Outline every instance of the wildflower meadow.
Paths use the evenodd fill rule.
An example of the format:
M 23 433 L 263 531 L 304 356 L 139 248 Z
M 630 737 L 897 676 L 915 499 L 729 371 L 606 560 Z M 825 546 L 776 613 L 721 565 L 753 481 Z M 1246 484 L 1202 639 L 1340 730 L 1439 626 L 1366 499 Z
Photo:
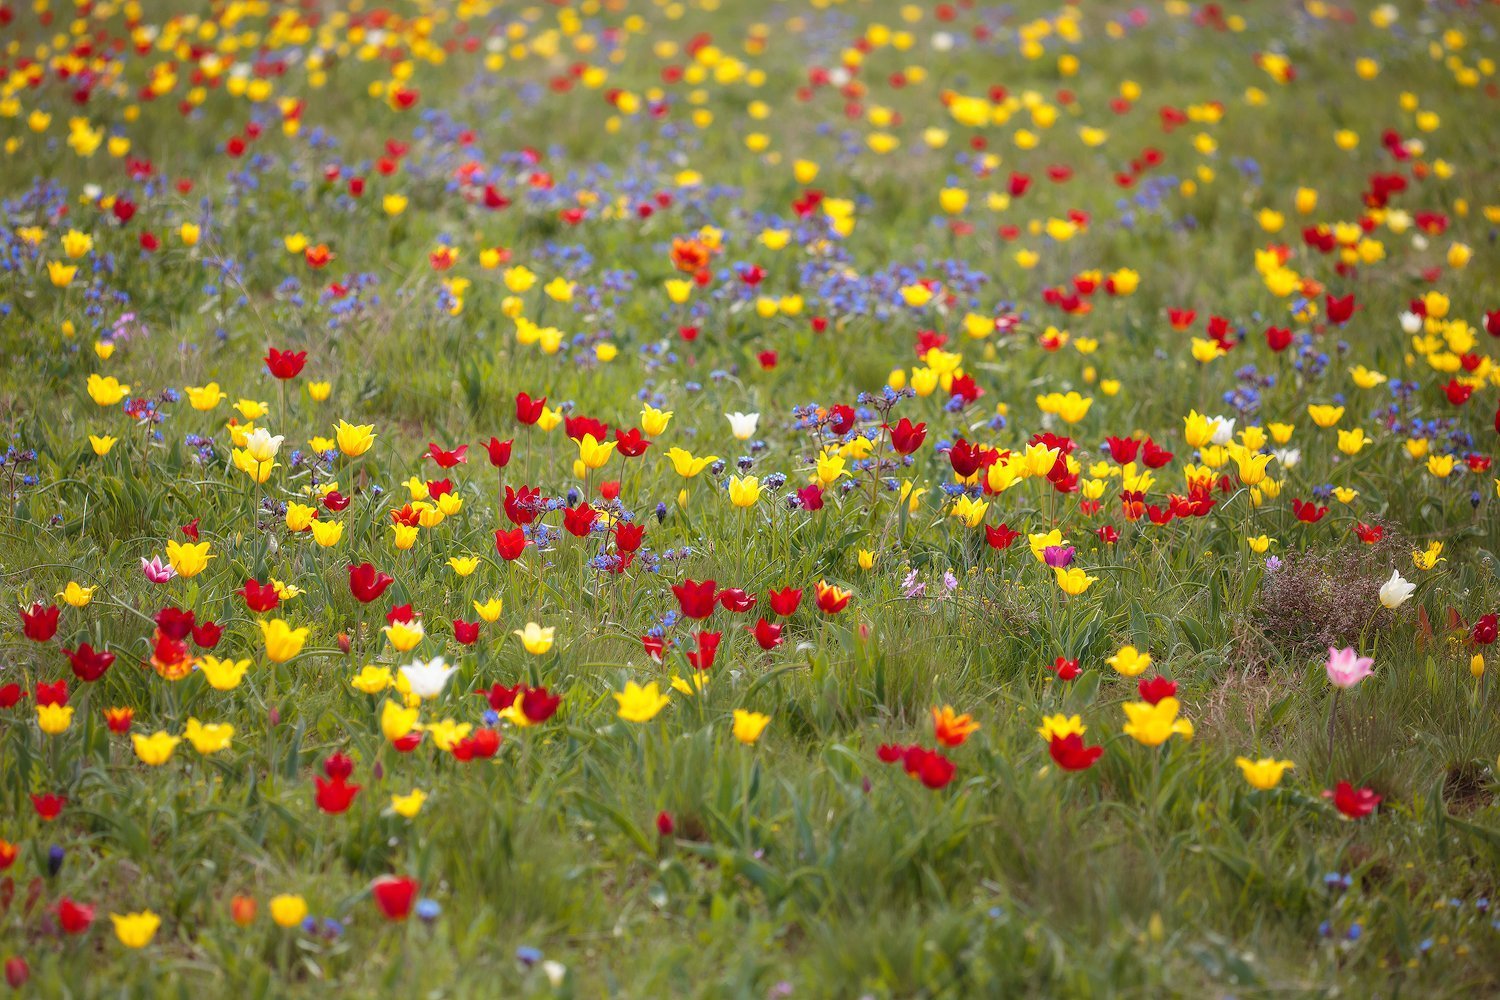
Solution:
M 46 997 L 1472 997 L 1500 995 L 1500 697 L 1496 690 L 1500 469 L 1500 5 L 1492 0 L 1144 0 L 1128 3 L 1011 0 L 0 0 L 0 954 L 7 995 Z

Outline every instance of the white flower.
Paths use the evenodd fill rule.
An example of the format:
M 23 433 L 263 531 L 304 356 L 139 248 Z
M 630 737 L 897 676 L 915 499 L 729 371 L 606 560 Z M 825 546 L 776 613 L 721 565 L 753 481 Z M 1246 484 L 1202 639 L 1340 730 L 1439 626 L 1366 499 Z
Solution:
M 1393 570 L 1391 576 L 1379 589 L 1379 598 L 1381 603 L 1385 608 L 1394 611 L 1409 599 L 1416 590 L 1416 586 L 1402 577 L 1398 570 Z
M 1295 467 L 1300 461 L 1300 449 L 1294 448 L 1289 449 L 1279 449 L 1273 450 L 1273 455 L 1276 461 L 1285 469 L 1289 470 Z
M 1420 315 L 1407 311 L 1400 314 L 1400 321 L 1403 331 L 1407 334 L 1413 335 L 1421 331 L 1423 324 L 1423 319 Z
M 254 460 L 259 463 L 271 461 L 276 455 L 284 439 L 282 435 L 272 435 L 264 428 L 256 428 L 247 436 L 245 449 Z
M 1227 418 L 1220 416 L 1209 418 L 1213 428 L 1212 444 L 1219 446 L 1227 445 L 1232 439 L 1237 419 Z
M 724 414 L 730 423 L 733 436 L 737 439 L 743 441 L 750 439 L 756 431 L 760 414 L 756 412 L 748 413 L 733 412 Z
M 400 673 L 407 681 L 412 693 L 423 699 L 431 699 L 440 694 L 448 679 L 455 669 L 447 665 L 443 657 L 439 656 L 425 663 L 419 660 L 400 668 Z

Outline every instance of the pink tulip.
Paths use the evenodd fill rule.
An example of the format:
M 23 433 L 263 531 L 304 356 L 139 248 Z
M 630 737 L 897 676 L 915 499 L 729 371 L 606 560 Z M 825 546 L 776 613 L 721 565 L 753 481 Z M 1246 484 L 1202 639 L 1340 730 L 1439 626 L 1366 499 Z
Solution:
M 1372 673 L 1373 659 L 1359 656 L 1353 647 L 1340 650 L 1329 648 L 1329 657 L 1326 665 L 1327 675 L 1330 682 L 1337 687 L 1343 689 L 1350 688 Z

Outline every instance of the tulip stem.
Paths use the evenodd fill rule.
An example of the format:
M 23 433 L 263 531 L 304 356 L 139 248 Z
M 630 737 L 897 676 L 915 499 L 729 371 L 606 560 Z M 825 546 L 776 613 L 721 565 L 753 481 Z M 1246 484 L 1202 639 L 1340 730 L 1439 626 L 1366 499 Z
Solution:
M 1343 689 L 1335 689 L 1331 703 L 1327 729 L 1327 759 L 1328 775 L 1331 782 L 1334 769 L 1334 759 L 1335 727 L 1340 697 Z

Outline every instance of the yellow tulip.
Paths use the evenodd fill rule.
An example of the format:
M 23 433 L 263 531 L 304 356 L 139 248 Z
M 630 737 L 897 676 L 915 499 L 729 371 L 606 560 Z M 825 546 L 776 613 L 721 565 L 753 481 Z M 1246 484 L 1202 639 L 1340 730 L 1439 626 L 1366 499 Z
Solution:
M 733 712 L 733 734 L 736 740 L 745 745 L 754 745 L 758 740 L 771 720 L 769 715 L 735 708 Z
M 163 731 L 159 731 L 148 735 L 138 733 L 132 734 L 132 741 L 136 755 L 144 763 L 151 766 L 160 766 L 166 764 L 181 739 Z
M 642 723 L 650 721 L 670 702 L 670 697 L 660 692 L 657 682 L 653 681 L 643 687 L 630 680 L 622 692 L 613 694 L 618 703 L 617 716 L 624 721 Z
M 310 632 L 308 627 L 293 628 L 284 619 L 262 620 L 257 622 L 262 631 L 267 657 L 276 663 L 283 663 L 295 657 L 301 651 Z

